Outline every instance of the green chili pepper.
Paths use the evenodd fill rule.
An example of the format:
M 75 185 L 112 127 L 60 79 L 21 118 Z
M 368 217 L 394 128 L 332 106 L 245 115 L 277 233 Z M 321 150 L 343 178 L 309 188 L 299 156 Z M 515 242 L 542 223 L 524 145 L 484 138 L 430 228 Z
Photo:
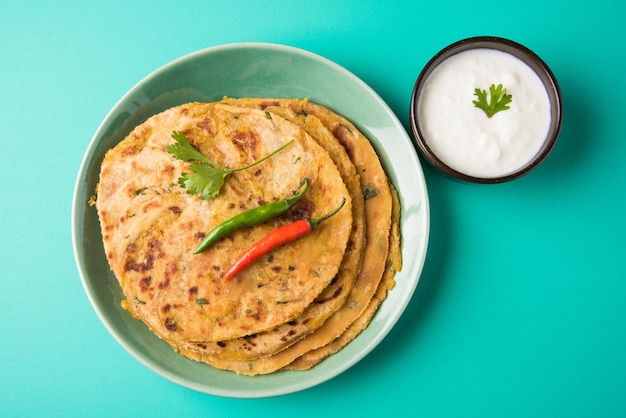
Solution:
M 308 179 L 304 179 L 302 189 L 291 198 L 256 207 L 248 210 L 237 215 L 217 226 L 207 234 L 199 245 L 194 251 L 195 255 L 205 250 L 214 243 L 223 237 L 233 232 L 242 228 L 255 226 L 268 220 L 283 214 L 296 204 L 306 193 L 309 187 Z

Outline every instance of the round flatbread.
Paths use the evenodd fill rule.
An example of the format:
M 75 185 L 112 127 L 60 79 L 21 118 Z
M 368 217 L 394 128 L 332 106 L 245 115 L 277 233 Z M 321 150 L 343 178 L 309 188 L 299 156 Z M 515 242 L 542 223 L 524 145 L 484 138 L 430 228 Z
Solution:
M 263 332 L 288 322 L 301 315 L 332 281 L 338 273 L 352 228 L 352 205 L 350 195 L 335 164 L 326 151 L 297 124 L 263 110 L 232 106 L 222 103 L 191 103 L 172 108 L 152 117 L 139 126 L 105 156 L 97 189 L 97 205 L 106 256 L 127 300 L 125 306 L 131 314 L 145 322 L 155 333 L 176 348 L 191 341 L 219 342 Z M 256 227 L 237 231 L 200 254 L 194 256 L 193 251 L 204 235 L 217 225 L 246 209 L 290 197 L 305 177 L 310 181 L 310 191 L 290 212 L 299 216 L 321 216 L 331 211 L 345 197 L 346 203 L 343 209 L 307 236 L 277 249 L 224 284 L 223 275 L 235 258 L 252 244 L 275 228 L 292 220 L 291 216 L 283 216 Z M 288 142 L 293 141 L 287 148 L 252 169 L 230 174 L 219 194 L 213 199 L 203 200 L 178 186 L 177 179 L 191 168 L 189 163 L 174 159 L 166 150 L 174 141 L 171 135 L 173 131 L 182 131 L 193 146 L 213 161 L 225 167 L 240 167 L 252 163 Z
M 321 326 L 327 318 L 343 305 L 361 268 L 365 244 L 365 218 L 363 193 L 356 170 L 344 148 L 326 127 L 314 116 L 296 112 L 288 108 L 275 106 L 275 102 L 262 99 L 229 99 L 223 101 L 231 105 L 265 110 L 274 115 L 278 115 L 300 126 L 326 150 L 338 169 L 352 199 L 352 229 L 349 241 L 337 275 L 309 307 L 298 317 L 271 330 L 235 339 L 217 342 L 191 341 L 180 349 L 197 352 L 198 354 L 217 356 L 223 359 L 240 360 L 249 360 L 277 353 L 296 342 Z
M 210 364 L 218 368 L 230 370 L 243 374 L 251 375 L 272 373 L 283 368 L 305 353 L 327 345 L 343 334 L 346 329 L 363 314 L 375 294 L 384 273 L 389 253 L 389 237 L 391 225 L 392 197 L 387 177 L 375 151 L 370 142 L 351 122 L 327 108 L 306 101 L 286 99 L 267 100 L 274 105 L 291 109 L 296 112 L 315 116 L 336 137 L 346 150 L 357 171 L 365 199 L 366 229 L 367 238 L 362 267 L 344 305 L 325 321 L 321 327 L 289 347 L 275 354 L 253 360 L 239 361 L 207 354 L 197 350 L 182 351 L 184 355 Z

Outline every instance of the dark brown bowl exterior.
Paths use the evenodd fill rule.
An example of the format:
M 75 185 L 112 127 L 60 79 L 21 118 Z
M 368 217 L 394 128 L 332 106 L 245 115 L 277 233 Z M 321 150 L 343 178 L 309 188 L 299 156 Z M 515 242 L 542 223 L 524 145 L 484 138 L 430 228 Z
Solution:
M 425 159 L 432 165 L 446 175 L 469 182 L 489 184 L 506 182 L 520 177 L 528 173 L 536 167 L 546 158 L 553 148 L 561 131 L 562 123 L 562 102 L 560 90 L 557 81 L 552 72 L 542 59 L 523 45 L 504 38 L 489 36 L 480 36 L 460 40 L 448 46 L 435 55 L 426 65 L 420 74 L 413 89 L 410 105 L 410 120 L 414 143 Z M 451 56 L 464 51 L 478 48 L 499 50 L 511 54 L 526 63 L 538 76 L 544 85 L 548 95 L 551 111 L 551 123 L 546 139 L 538 152 L 532 160 L 512 173 L 498 177 L 476 177 L 464 174 L 450 167 L 441 161 L 430 148 L 425 140 L 418 121 L 418 104 L 422 88 L 431 73 L 438 65 Z

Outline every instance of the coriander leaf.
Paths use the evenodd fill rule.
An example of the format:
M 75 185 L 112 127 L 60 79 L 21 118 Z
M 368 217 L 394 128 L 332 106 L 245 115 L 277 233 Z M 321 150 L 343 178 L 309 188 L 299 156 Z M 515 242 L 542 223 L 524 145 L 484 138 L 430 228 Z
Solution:
M 492 84 L 489 88 L 490 101 L 487 100 L 487 92 L 478 88 L 474 89 L 474 95 L 478 98 L 472 102 L 475 106 L 483 110 L 489 118 L 500 111 L 506 110 L 510 108 L 508 104 L 512 102 L 512 95 L 507 94 L 507 89 L 501 84 L 498 85 Z
M 167 151 L 175 158 L 184 161 L 190 161 L 194 162 L 190 166 L 191 173 L 183 173 L 178 180 L 178 184 L 182 187 L 186 188 L 188 194 L 200 194 L 200 198 L 204 200 L 209 200 L 218 195 L 224 183 L 226 177 L 231 173 L 244 170 L 252 167 L 266 160 L 285 148 L 293 142 L 293 140 L 288 142 L 264 157 L 246 166 L 235 168 L 226 168 L 210 160 L 192 146 L 187 139 L 184 133 L 176 131 L 171 134 L 177 143 L 167 146 Z
M 216 168 L 223 168 L 207 158 L 190 144 L 185 135 L 185 134 L 179 131 L 172 132 L 172 136 L 177 142 L 168 146 L 166 150 L 177 159 L 184 161 L 195 161 L 202 162 Z
M 183 173 L 178 182 L 182 187 L 186 188 L 188 194 L 196 194 L 200 193 L 200 198 L 204 200 L 208 200 L 216 197 L 224 183 L 225 177 L 232 171 L 217 170 L 214 168 L 204 164 L 190 164 L 191 173 Z
M 379 194 L 379 190 L 378 188 L 374 188 L 372 184 L 368 183 L 366 187 L 363 191 L 363 196 L 365 200 L 368 200 L 375 197 Z

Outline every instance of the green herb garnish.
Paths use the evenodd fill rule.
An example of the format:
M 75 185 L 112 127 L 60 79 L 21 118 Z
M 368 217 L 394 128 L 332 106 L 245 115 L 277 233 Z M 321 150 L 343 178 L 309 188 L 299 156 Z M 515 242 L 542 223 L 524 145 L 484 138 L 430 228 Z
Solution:
M 497 86 L 493 83 L 489 88 L 490 99 L 488 103 L 487 98 L 487 91 L 477 88 L 473 91 L 478 100 L 474 100 L 472 103 L 477 107 L 483 110 L 490 119 L 495 114 L 500 111 L 506 110 L 510 108 L 508 104 L 512 102 L 512 95 L 507 94 L 507 89 L 503 88 L 502 83 Z
M 224 167 L 210 160 L 192 146 L 187 139 L 184 133 L 176 131 L 171 134 L 177 143 L 168 146 L 167 150 L 171 155 L 180 160 L 193 162 L 190 166 L 191 173 L 183 173 L 178 180 L 178 184 L 187 189 L 187 194 L 196 194 L 200 193 L 200 198 L 204 200 L 208 200 L 216 196 L 222 188 L 225 178 L 231 173 L 244 170 L 259 164 L 290 145 L 293 141 L 288 142 L 264 157 L 248 165 L 233 169 Z
M 202 306 L 210 303 L 206 298 L 197 298 L 195 301 L 195 303 Z
M 146 187 L 142 187 L 144 188 L 137 189 L 133 191 L 133 193 L 135 196 L 144 195 L 146 194 L 150 191 L 157 195 L 160 195 L 160 192 L 157 190 Z
M 366 187 L 363 191 L 363 194 L 364 200 L 368 200 L 375 197 L 379 194 L 379 190 L 378 188 L 374 188 L 372 184 L 368 183 Z

